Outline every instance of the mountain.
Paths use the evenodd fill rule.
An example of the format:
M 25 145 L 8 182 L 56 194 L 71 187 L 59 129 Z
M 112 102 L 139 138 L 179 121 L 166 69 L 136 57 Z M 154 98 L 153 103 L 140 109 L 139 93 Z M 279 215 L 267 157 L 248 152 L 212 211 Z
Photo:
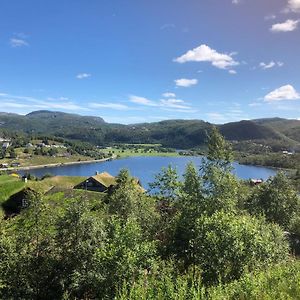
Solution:
M 207 133 L 211 128 L 213 124 L 199 120 L 170 120 L 158 122 L 127 125 L 115 124 L 106 123 L 102 118 L 90 116 L 84 116 L 60 112 L 42 111 L 35 111 L 24 116 L 15 114 L 0 113 L 0 129 L 4 129 L 14 131 L 19 131 L 33 135 L 49 135 L 71 139 L 84 141 L 99 145 L 105 145 L 113 143 L 159 143 L 166 147 L 172 147 L 182 149 L 195 147 L 203 145 L 206 141 Z M 266 143 L 275 143 L 280 148 L 299 146 L 300 140 L 300 121 L 275 118 L 272 119 L 261 119 L 227 123 L 222 125 L 217 125 L 222 133 L 228 140 L 241 141 L 260 141 Z
M 245 140 L 249 140 L 272 139 L 279 139 L 282 137 L 276 130 L 271 127 L 264 126 L 263 124 L 260 124 L 253 121 L 242 121 L 238 122 L 234 122 L 225 124 L 220 126 L 220 130 L 223 135 L 229 140 L 238 140 L 236 141 Z
M 23 116 L 15 114 L 0 114 L 0 126 L 7 129 L 19 131 L 22 131 L 26 133 L 45 134 L 45 133 L 56 134 L 60 135 L 67 131 L 74 131 L 78 129 L 83 129 L 88 130 L 92 128 L 98 127 L 106 123 L 102 118 L 96 117 L 82 116 L 74 114 L 70 114 L 61 112 L 57 112 L 45 111 L 41 111 L 36 111 Z
M 262 124 L 262 125 L 270 127 L 274 129 L 293 140 L 300 142 L 300 120 L 294 120 L 279 118 L 270 118 L 268 119 L 263 119 L 253 120 L 258 124 Z

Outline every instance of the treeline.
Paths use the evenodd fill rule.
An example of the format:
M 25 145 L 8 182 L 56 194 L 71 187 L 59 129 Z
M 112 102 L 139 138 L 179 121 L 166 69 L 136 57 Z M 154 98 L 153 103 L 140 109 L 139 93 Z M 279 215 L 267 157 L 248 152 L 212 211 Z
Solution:
M 231 172 L 232 151 L 217 129 L 213 129 L 208 140 L 208 155 L 199 171 L 189 163 L 182 181 L 173 167 L 164 168 L 152 184 L 150 193 L 145 193 L 126 170 L 121 171 L 117 179 L 117 186 L 108 193 L 90 202 L 84 195 L 77 199 L 67 199 L 60 204 L 33 192 L 29 200 L 29 206 L 19 216 L 0 222 L 0 298 L 7 299 L 252 299 L 269 299 L 277 293 L 286 298 L 299 298 L 300 265 L 293 260 L 297 249 L 294 237 L 300 233 L 300 199 L 288 179 L 281 173 L 260 185 L 252 187 L 246 182 L 238 180 Z
M 277 168 L 294 169 L 298 167 L 300 167 L 300 153 L 296 153 L 288 155 L 281 152 L 279 153 L 274 153 L 258 154 L 236 153 L 236 158 L 239 162 L 243 164 L 254 165 L 268 166 Z

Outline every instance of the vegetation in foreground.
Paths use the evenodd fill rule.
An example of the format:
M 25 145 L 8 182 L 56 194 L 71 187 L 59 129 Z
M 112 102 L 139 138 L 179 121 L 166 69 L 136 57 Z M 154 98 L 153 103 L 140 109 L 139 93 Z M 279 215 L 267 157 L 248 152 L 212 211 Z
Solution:
M 117 179 L 117 186 L 106 194 L 68 192 L 67 185 L 65 190 L 44 195 L 33 190 L 28 200 L 29 206 L 17 216 L 0 222 L 0 298 L 7 299 L 284 299 L 299 299 L 300 264 L 294 256 L 298 251 L 294 237 L 300 234 L 300 200 L 290 181 L 281 173 L 267 182 L 253 187 L 235 177 L 231 172 L 232 151 L 217 130 L 213 129 L 209 139 L 208 159 L 204 161 L 201 171 L 188 164 L 183 181 L 179 180 L 176 171 L 170 167 L 161 171 L 153 185 L 151 195 L 141 192 L 126 170 L 121 171 Z

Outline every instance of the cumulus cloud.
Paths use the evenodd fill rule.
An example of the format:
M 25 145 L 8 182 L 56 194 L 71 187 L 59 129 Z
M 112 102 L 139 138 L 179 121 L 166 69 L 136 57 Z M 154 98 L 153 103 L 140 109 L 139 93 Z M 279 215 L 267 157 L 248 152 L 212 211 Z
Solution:
M 161 95 L 164 97 L 167 98 L 172 98 L 176 97 L 176 94 L 174 93 L 167 92 Z
M 295 20 L 289 19 L 282 23 L 273 24 L 270 30 L 273 32 L 290 32 L 296 30 L 298 26 L 299 20 Z
M 295 89 L 292 85 L 286 85 L 276 89 L 265 96 L 264 99 L 267 102 L 279 101 L 286 100 L 295 100 L 300 99 L 300 95 Z
M 300 12 L 300 0 L 288 0 L 288 4 L 286 10 L 284 11 L 289 12 L 293 12 L 297 13 Z
M 229 72 L 228 70 L 229 74 L 234 75 L 238 73 L 234 70 L 229 70 Z
M 239 62 L 235 61 L 232 56 L 237 53 L 235 53 L 225 54 L 217 52 L 217 51 L 204 44 L 203 44 L 198 47 L 193 49 L 194 50 L 190 50 L 181 56 L 175 59 L 174 60 L 174 61 L 179 63 L 194 62 L 209 62 L 214 66 L 221 69 L 225 69 L 239 65 Z
M 83 79 L 91 77 L 91 74 L 85 73 L 80 73 L 75 77 L 78 79 Z
M 179 79 L 175 80 L 175 82 L 176 86 L 181 87 L 189 87 L 197 84 L 198 82 L 198 80 L 196 79 L 189 79 L 181 78 L 183 79 Z
M 270 69 L 277 66 L 277 67 L 281 67 L 285 64 L 284 63 L 277 61 L 279 62 L 270 61 L 272 62 L 267 63 L 261 62 L 259 65 L 260 68 L 264 70 Z

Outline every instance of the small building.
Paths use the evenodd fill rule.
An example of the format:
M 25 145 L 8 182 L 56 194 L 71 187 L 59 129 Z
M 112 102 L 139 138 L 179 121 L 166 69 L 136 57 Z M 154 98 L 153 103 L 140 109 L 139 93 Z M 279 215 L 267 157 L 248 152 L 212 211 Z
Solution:
M 9 142 L 4 142 L 2 145 L 2 149 L 6 150 L 7 149 L 9 148 L 10 144 Z
M 83 189 L 91 191 L 100 192 L 105 192 L 112 188 L 116 183 L 116 178 L 108 173 L 107 172 L 103 172 L 103 173 L 90 177 L 73 188 L 78 189 Z
M 251 179 L 250 181 L 251 185 L 255 186 L 263 183 L 263 180 L 261 179 Z
M 20 165 L 20 163 L 18 162 L 13 162 L 12 164 L 11 162 L 11 167 L 19 167 Z
M 20 213 L 21 210 L 26 208 L 30 205 L 30 201 L 32 197 L 33 197 L 38 194 L 32 189 L 27 187 L 26 187 L 12 196 L 2 204 L 2 208 L 4 209 L 5 215 L 7 217 L 13 216 Z

